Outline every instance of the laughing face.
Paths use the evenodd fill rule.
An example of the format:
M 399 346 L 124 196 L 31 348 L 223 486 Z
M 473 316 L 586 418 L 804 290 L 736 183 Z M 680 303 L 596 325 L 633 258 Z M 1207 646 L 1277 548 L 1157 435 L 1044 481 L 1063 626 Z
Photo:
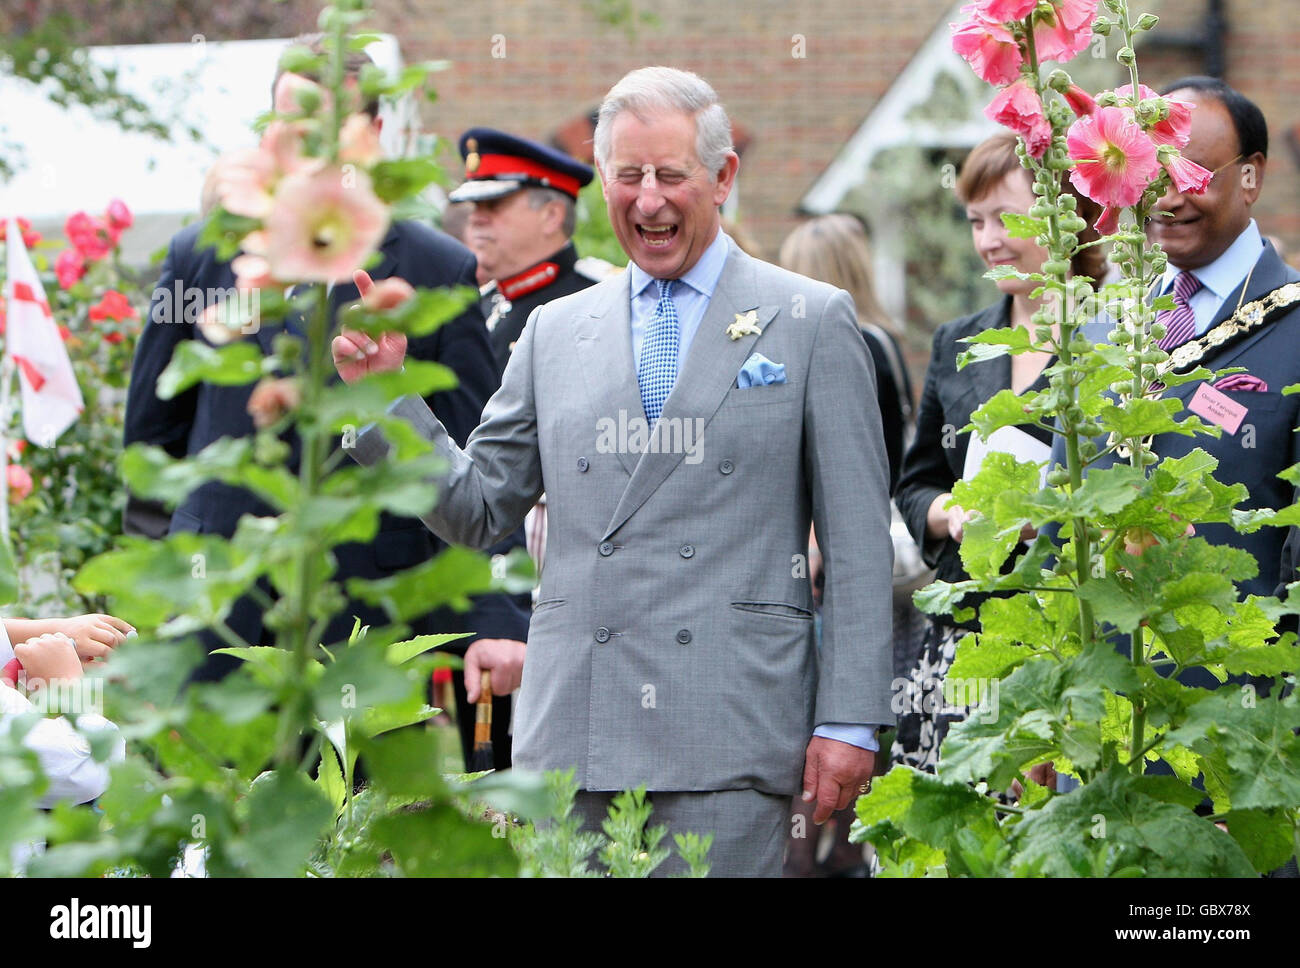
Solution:
M 1196 103 L 1191 118 L 1190 139 L 1181 154 L 1215 174 L 1204 193 L 1197 195 L 1179 193 L 1171 187 L 1156 205 L 1147 228 L 1148 240 L 1160 243 L 1175 268 L 1189 270 L 1206 266 L 1223 254 L 1249 223 L 1251 207 L 1257 198 L 1262 181 L 1264 157 L 1258 154 L 1242 158 L 1237 133 L 1227 109 L 1215 98 L 1200 91 L 1183 90 L 1170 93 L 1172 98 Z
M 738 165 L 737 155 L 729 151 L 720 171 L 708 172 L 696 156 L 696 125 L 693 116 L 668 110 L 644 121 L 629 111 L 618 115 L 612 124 L 609 159 L 599 168 L 611 223 L 625 253 L 648 274 L 659 279 L 678 279 L 692 268 L 717 235 L 720 223 L 719 208 L 731 191 Z

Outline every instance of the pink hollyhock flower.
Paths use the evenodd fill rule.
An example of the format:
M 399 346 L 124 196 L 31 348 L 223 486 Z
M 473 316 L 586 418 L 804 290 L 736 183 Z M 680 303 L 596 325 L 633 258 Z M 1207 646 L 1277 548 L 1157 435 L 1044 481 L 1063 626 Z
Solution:
M 1088 47 L 1092 39 L 1092 24 L 1099 0 L 1053 0 L 1054 15 L 1037 22 L 1034 31 L 1035 48 L 1039 62 L 1050 60 L 1064 62 L 1072 59 Z
M 1122 211 L 1120 208 L 1108 206 L 1104 208 L 1094 226 L 1095 230 L 1101 235 L 1107 235 L 1115 233 L 1118 229 L 1119 223 L 1119 217 Z
M 275 85 L 273 109 L 278 114 L 296 116 L 304 113 L 299 98 L 301 92 L 314 92 L 319 98 L 322 110 L 328 111 L 332 104 L 332 96 L 330 91 L 319 84 L 299 74 L 286 72 L 281 74 Z
M 1179 149 L 1185 147 L 1190 138 L 1191 113 L 1194 107 L 1192 103 L 1172 98 L 1166 97 L 1164 99 L 1168 106 L 1168 116 L 1148 129 L 1148 134 L 1157 145 L 1170 145 Z M 1122 101 L 1131 100 L 1139 101 L 1160 97 L 1156 92 L 1144 84 L 1139 86 L 1139 96 L 1134 100 L 1130 83 L 1117 88 L 1113 91 Z
M 1161 154 L 1161 162 L 1170 175 L 1176 191 L 1180 193 L 1203 194 L 1213 176 L 1212 172 L 1176 153 Z
M 258 289 L 275 285 L 276 281 L 271 273 L 267 259 L 263 256 L 249 253 L 243 253 L 232 260 L 231 266 L 236 276 L 236 287 L 241 290 Z
M 1020 80 L 1003 89 L 985 110 L 986 117 L 1009 128 L 1024 138 L 1030 155 L 1040 159 L 1051 143 L 1052 129 L 1044 114 L 1042 102 L 1034 89 L 1024 80 Z
M 87 261 L 97 261 L 107 256 L 112 249 L 114 243 L 106 224 L 100 219 L 91 217 L 83 211 L 79 211 L 69 216 L 65 223 L 64 230 L 69 241 Z
M 1063 95 L 1073 112 L 1080 117 L 1092 115 L 1098 108 L 1097 102 L 1087 91 L 1075 84 L 1071 84 L 1069 88 Z
M 266 219 L 267 259 L 272 275 L 279 280 L 335 283 L 346 282 L 382 240 L 388 224 L 389 211 L 374 194 L 369 177 L 362 171 L 346 171 L 336 166 L 289 176 L 282 181 L 276 194 L 274 208 Z
M 8 495 L 10 503 L 17 503 L 22 501 L 30 494 L 33 487 L 33 481 L 29 472 L 20 464 L 8 464 L 6 468 L 8 488 Z
M 1075 188 L 1102 206 L 1124 207 L 1136 204 L 1160 168 L 1155 146 L 1126 110 L 1116 107 L 1098 109 L 1096 114 L 1076 120 L 1067 133 L 1067 146 L 1070 157 L 1076 163 L 1070 177 Z
M 1011 21 L 1023 20 L 1037 5 L 1037 0 L 978 0 L 974 5 L 979 15 L 991 21 L 1005 23 Z
M 87 269 L 85 260 L 80 251 L 74 248 L 69 248 L 62 251 L 56 259 L 55 264 L 55 273 L 61 287 L 66 290 L 70 288 L 85 275 Z
M 119 232 L 130 227 L 133 223 L 133 215 L 125 203 L 119 199 L 112 199 L 109 204 L 105 213 L 109 226 Z
M 378 131 L 368 115 L 359 113 L 350 115 L 340 129 L 340 149 L 339 156 L 341 161 L 368 167 L 381 160 L 382 154 Z
M 88 314 L 91 321 L 113 320 L 122 321 L 132 318 L 138 318 L 138 314 L 125 295 L 115 290 L 108 290 L 101 299 L 99 303 L 91 307 Z
M 1021 49 L 1010 32 L 1001 24 L 982 19 L 976 11 L 973 19 L 960 24 L 949 24 L 953 31 L 952 44 L 954 51 L 967 60 L 978 77 L 991 84 L 998 85 L 1010 83 L 1018 77 L 1023 60 Z M 977 10 L 972 4 L 962 8 L 963 12 L 971 13 Z

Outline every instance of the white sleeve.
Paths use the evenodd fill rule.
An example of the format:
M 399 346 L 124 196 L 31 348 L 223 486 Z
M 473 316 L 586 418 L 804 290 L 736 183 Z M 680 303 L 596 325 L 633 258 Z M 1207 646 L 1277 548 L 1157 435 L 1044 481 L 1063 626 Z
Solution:
M 23 739 L 23 745 L 36 753 L 49 786 L 37 805 L 48 810 L 60 801 L 83 803 L 96 799 L 108 786 L 110 764 L 125 759 L 125 744 L 115 725 L 100 715 L 87 713 L 78 717 L 76 726 L 87 734 L 108 730 L 114 734 L 114 745 L 109 760 L 101 764 L 92 759 L 90 741 L 64 717 L 40 719 Z M 33 711 L 33 705 L 18 692 L 6 686 L 0 686 L 0 727 L 6 728 L 11 717 Z

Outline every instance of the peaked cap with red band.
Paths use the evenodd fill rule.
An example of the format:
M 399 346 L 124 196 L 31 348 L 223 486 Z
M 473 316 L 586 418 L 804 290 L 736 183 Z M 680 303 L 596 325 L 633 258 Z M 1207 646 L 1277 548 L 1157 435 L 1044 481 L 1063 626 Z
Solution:
M 460 137 L 459 150 L 466 163 L 465 182 L 448 195 L 451 202 L 476 202 L 499 198 L 526 187 L 549 187 L 576 199 L 580 189 L 591 182 L 594 176 L 593 168 L 551 147 L 490 128 L 476 127 L 468 130 Z

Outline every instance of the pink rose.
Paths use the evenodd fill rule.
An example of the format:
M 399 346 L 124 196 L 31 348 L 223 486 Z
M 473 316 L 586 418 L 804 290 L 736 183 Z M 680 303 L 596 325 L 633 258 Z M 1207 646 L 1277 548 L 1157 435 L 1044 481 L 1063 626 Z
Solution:
M 120 233 L 133 225 L 133 215 L 125 203 L 119 199 L 114 199 L 109 203 L 105 214 L 110 227 Z
M 62 251 L 56 259 L 55 266 L 55 273 L 62 288 L 66 290 L 70 288 L 86 274 L 86 264 L 81 252 L 74 248 L 69 248 Z

